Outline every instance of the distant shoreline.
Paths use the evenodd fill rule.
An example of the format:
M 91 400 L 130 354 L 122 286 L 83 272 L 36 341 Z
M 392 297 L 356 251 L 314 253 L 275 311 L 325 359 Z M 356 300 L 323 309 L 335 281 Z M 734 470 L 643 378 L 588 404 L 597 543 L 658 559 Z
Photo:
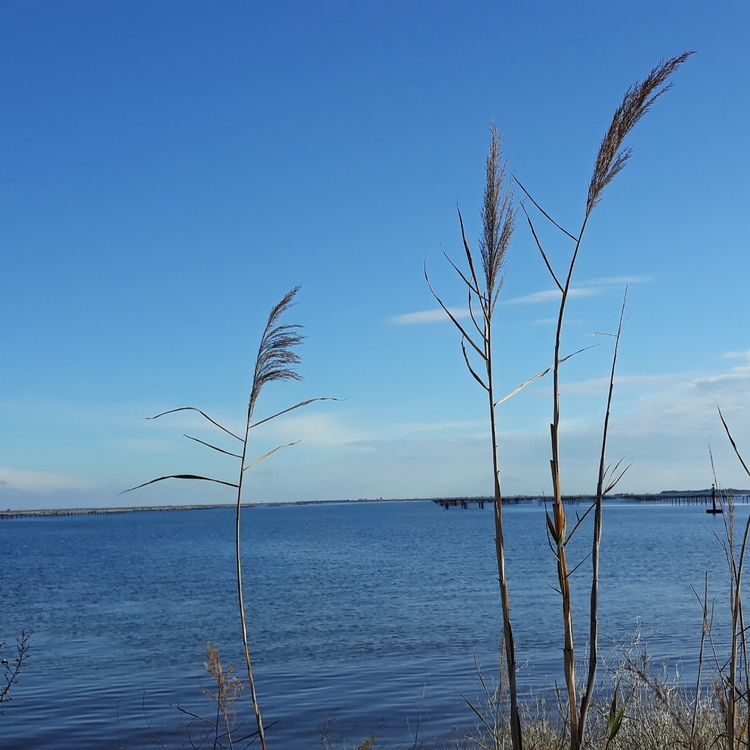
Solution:
M 221 508 L 236 508 L 236 503 L 217 504 L 167 505 L 112 507 L 90 507 L 59 509 L 38 509 L 20 510 L 8 509 L 0 512 L 0 519 L 6 518 L 129 513 L 145 511 L 201 510 Z M 336 500 L 321 500 L 251 503 L 243 503 L 242 508 L 335 504 L 347 504 L 381 502 L 429 502 L 459 504 L 465 503 L 492 502 L 492 496 L 471 496 L 450 498 L 367 498 Z M 711 490 L 690 490 L 678 491 L 670 490 L 657 493 L 621 494 L 607 498 L 607 501 L 646 502 L 702 501 L 706 496 L 710 496 Z M 516 495 L 503 497 L 504 504 L 518 504 L 544 500 L 544 497 L 537 495 Z M 744 502 L 750 501 L 750 490 L 727 489 L 717 492 L 717 498 L 728 494 Z M 574 503 L 591 502 L 596 498 L 590 495 L 571 495 L 563 498 L 564 502 Z
M 8 509 L 0 512 L 0 519 L 5 518 L 28 516 L 55 516 L 128 513 L 146 511 L 201 510 L 224 508 L 236 508 L 236 503 L 224 503 L 220 504 L 163 505 L 143 506 L 107 507 L 89 507 L 58 509 L 34 509 L 20 510 Z M 243 503 L 242 508 L 312 505 L 353 503 L 388 502 L 402 502 L 431 501 L 433 498 L 381 498 L 369 499 L 364 498 L 352 500 L 322 500 Z

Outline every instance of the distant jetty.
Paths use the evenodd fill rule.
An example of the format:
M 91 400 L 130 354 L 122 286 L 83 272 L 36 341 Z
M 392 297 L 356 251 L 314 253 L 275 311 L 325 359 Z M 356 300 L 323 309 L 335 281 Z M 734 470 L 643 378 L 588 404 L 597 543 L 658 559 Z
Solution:
M 623 502 L 630 503 L 663 503 L 677 505 L 711 505 L 715 498 L 723 504 L 730 500 L 735 503 L 750 503 L 750 490 L 728 489 L 714 492 L 710 489 L 705 490 L 671 490 L 658 493 L 622 494 L 608 496 L 604 499 L 605 503 Z M 476 507 L 483 508 L 485 504 L 494 504 L 494 498 L 490 496 L 468 497 L 432 498 L 433 502 L 446 509 L 457 507 L 462 508 Z M 502 497 L 502 503 L 510 505 L 525 503 L 545 503 L 552 502 L 552 498 L 526 495 L 517 495 Z M 593 495 L 567 495 L 562 497 L 565 504 L 593 504 L 597 498 Z
M 68 516 L 102 514 L 109 514 L 130 513 L 144 511 L 196 510 L 203 509 L 236 507 L 236 504 L 225 504 L 221 505 L 211 504 L 204 505 L 155 506 L 112 507 L 92 508 L 52 509 L 20 510 L 10 510 L 0 511 L 0 519 L 5 518 L 39 517 L 48 516 Z
M 130 507 L 97 507 L 58 509 L 5 510 L 0 512 L 0 520 L 29 517 L 47 517 L 128 513 L 148 511 L 203 510 L 222 508 L 236 508 L 236 503 L 223 504 L 175 505 L 134 506 Z M 422 502 L 431 501 L 447 509 L 476 507 L 481 508 L 495 501 L 492 496 L 467 496 L 463 497 L 422 498 L 363 498 L 343 500 L 322 500 L 263 503 L 243 503 L 242 508 L 255 507 L 386 502 Z M 672 490 L 650 494 L 619 494 L 605 497 L 605 502 L 661 503 L 684 505 L 707 505 L 712 503 L 712 490 L 676 491 Z M 731 498 L 734 503 L 750 503 L 750 490 L 728 489 L 716 492 L 717 499 L 724 504 Z M 509 505 L 551 502 L 551 498 L 537 495 L 515 495 L 503 497 L 503 504 Z M 562 498 L 565 504 L 591 504 L 596 500 L 594 495 L 569 495 Z
M 8 509 L 0 512 L 0 520 L 13 518 L 36 517 L 47 517 L 89 515 L 129 513 L 148 511 L 170 511 L 203 510 L 223 508 L 236 509 L 236 503 L 212 504 L 175 505 L 166 505 L 115 507 L 94 507 L 59 509 L 38 509 L 20 510 Z M 431 498 L 413 498 L 403 499 L 382 497 L 371 499 L 361 498 L 355 499 L 331 500 L 289 501 L 262 503 L 243 503 L 241 508 L 309 505 L 384 502 L 426 501 Z

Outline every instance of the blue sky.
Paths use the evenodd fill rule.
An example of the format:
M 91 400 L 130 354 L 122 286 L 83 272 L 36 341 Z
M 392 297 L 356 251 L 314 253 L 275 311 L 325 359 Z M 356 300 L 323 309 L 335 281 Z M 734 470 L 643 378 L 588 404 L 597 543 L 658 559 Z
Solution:
M 697 49 L 629 139 L 634 155 L 593 214 L 580 261 L 564 339 L 567 350 L 598 344 L 564 366 L 562 395 L 564 492 L 593 492 L 611 339 L 589 334 L 615 331 L 625 285 L 629 291 L 609 454 L 633 464 L 620 489 L 645 491 L 710 486 L 709 443 L 724 487 L 750 484 L 733 458 L 715 411 L 718 402 L 749 457 L 750 332 L 748 328 L 749 160 L 747 143 L 750 9 L 745 2 L 422 2 L 414 1 L 150 2 L 5 0 L 0 11 L 0 213 L 0 342 L 0 507 L 55 507 L 231 501 L 231 491 L 200 483 L 166 482 L 120 498 L 119 491 L 162 474 L 192 472 L 230 477 L 234 467 L 181 435 L 215 436 L 188 414 L 146 422 L 143 417 L 182 405 L 198 406 L 231 426 L 242 423 L 258 339 L 270 307 L 296 284 L 302 287 L 289 321 L 305 326 L 301 383 L 272 384 L 262 396 L 259 417 L 311 396 L 336 396 L 258 430 L 252 448 L 260 455 L 280 443 L 305 439 L 254 469 L 246 500 L 267 501 L 489 494 L 491 485 L 484 396 L 465 370 L 455 329 L 439 315 L 422 276 L 424 260 L 446 304 L 461 307 L 465 296 L 441 254 L 462 258 L 455 206 L 460 205 L 472 243 L 478 235 L 484 164 L 492 119 L 502 134 L 508 165 L 546 210 L 572 231 L 580 224 L 596 150 L 625 89 L 664 58 Z M 555 302 L 551 282 L 526 227 L 520 222 L 510 249 L 496 327 L 497 388 L 507 393 L 551 363 Z M 550 383 L 540 380 L 500 407 L 503 486 L 507 493 L 549 493 Z M 550 234 L 550 254 L 561 264 L 568 249 Z

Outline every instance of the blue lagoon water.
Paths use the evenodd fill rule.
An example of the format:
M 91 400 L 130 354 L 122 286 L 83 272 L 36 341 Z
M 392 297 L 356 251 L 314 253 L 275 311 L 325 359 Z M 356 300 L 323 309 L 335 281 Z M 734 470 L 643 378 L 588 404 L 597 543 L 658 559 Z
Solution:
M 270 749 L 303 750 L 320 747 L 323 730 L 343 749 L 375 734 L 383 748 L 442 747 L 475 723 L 458 691 L 473 698 L 481 693 L 474 662 L 490 677 L 496 675 L 501 625 L 491 508 L 447 511 L 430 502 L 384 502 L 254 507 L 243 511 L 243 559 L 251 648 Z M 7 749 L 182 748 L 198 742 L 202 724 L 178 709 L 213 718 L 213 707 L 200 690 L 213 687 L 203 667 L 207 640 L 219 649 L 222 662 L 243 676 L 234 566 L 233 510 L 221 509 L 24 518 L 0 521 L 0 564 L 3 568 L 0 637 L 9 647 L 22 628 L 33 633 L 28 664 L 0 720 L 0 745 Z M 686 675 L 694 668 L 700 637 L 701 611 L 691 586 L 701 591 L 708 571 L 720 625 L 727 579 L 725 558 L 714 533 L 723 531 L 723 518 L 707 516 L 700 506 L 614 504 L 606 507 L 601 579 L 601 633 L 607 656 L 616 657 L 607 645 L 630 641 L 638 631 L 654 661 L 679 660 Z M 554 563 L 545 538 L 544 507 L 534 504 L 505 506 L 512 611 L 523 689 L 542 693 L 561 675 L 560 622 Z M 585 643 L 588 565 L 586 560 L 574 579 L 580 657 Z M 591 528 L 584 523 L 570 547 L 580 560 L 587 555 Z M 239 708 L 251 733 L 251 713 L 245 698 Z M 738 524 L 745 522 L 747 507 L 738 507 Z

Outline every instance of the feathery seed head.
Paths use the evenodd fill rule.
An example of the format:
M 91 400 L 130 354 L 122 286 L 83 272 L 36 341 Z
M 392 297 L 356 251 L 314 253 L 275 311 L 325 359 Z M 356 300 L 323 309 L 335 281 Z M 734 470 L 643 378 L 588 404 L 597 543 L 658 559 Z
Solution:
M 609 129 L 603 140 L 598 153 L 593 174 L 589 187 L 586 216 L 599 204 L 603 190 L 624 167 L 631 154 L 631 149 L 622 147 L 624 139 L 644 114 L 648 111 L 655 100 L 670 88 L 669 84 L 658 90 L 675 70 L 694 52 L 690 51 L 662 62 L 653 69 L 643 82 L 636 81 L 625 93 L 622 104 L 616 111 Z
M 502 286 L 505 256 L 515 225 L 515 214 L 512 191 L 504 186 L 506 162 L 501 160 L 501 150 L 502 140 L 493 121 L 491 128 L 491 142 L 486 161 L 486 181 L 483 206 L 481 214 L 483 225 L 483 233 L 479 243 L 482 263 L 485 279 L 487 299 L 490 309 L 494 308 L 497 296 Z
M 303 327 L 299 325 L 277 325 L 277 321 L 294 303 L 294 298 L 300 287 L 295 287 L 272 309 L 258 350 L 250 399 L 250 407 L 251 411 L 264 385 L 272 381 L 285 380 L 303 380 L 294 368 L 302 359 L 292 348 L 301 344 L 305 337 L 296 331 Z

